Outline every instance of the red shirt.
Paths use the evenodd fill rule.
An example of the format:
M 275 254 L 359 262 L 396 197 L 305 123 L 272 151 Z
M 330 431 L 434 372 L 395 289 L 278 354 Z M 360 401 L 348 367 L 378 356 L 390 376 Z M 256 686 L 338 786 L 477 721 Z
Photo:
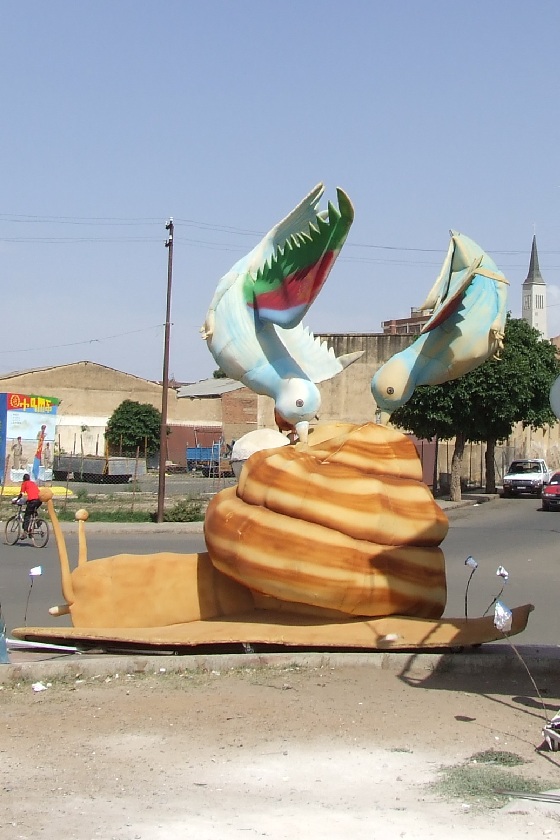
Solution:
M 22 483 L 20 490 L 20 492 L 26 494 L 28 501 L 35 500 L 39 500 L 39 489 L 37 485 L 31 480 L 27 480 Z

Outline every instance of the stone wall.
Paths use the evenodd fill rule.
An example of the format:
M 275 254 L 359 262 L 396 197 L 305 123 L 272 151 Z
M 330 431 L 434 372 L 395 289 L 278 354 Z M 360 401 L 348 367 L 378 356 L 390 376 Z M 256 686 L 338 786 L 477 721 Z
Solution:
M 560 471 L 560 423 L 539 430 L 523 429 L 521 424 L 515 425 L 509 438 L 495 447 L 495 458 L 494 469 L 496 484 L 501 485 L 504 474 L 512 461 L 519 458 L 544 458 L 551 469 Z M 485 457 L 486 445 L 482 443 L 466 443 L 463 460 L 462 479 L 464 487 L 485 487 Z M 454 447 L 454 440 L 440 441 L 438 445 L 438 471 L 440 484 L 445 488 L 451 469 L 451 463 Z
M 333 378 L 319 384 L 322 400 L 320 418 L 322 422 L 344 421 L 358 424 L 375 420 L 376 406 L 369 387 L 374 374 L 385 361 L 411 344 L 415 336 L 403 335 L 363 334 L 325 334 L 320 337 L 332 348 L 337 357 L 358 351 L 363 351 L 363 356 Z

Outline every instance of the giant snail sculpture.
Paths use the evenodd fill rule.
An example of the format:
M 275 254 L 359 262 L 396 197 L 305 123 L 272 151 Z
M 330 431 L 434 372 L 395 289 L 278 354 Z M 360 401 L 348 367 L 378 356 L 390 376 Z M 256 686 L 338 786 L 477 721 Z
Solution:
M 504 638 L 492 617 L 443 618 L 447 594 L 444 554 L 440 546 L 448 530 L 447 518 L 422 480 L 421 462 L 409 437 L 383 424 L 313 424 L 322 401 L 316 384 L 334 376 L 361 356 L 361 352 L 338 357 L 301 322 L 319 293 L 348 235 L 355 214 L 347 194 L 338 189 L 338 205 L 318 210 L 324 187 L 320 183 L 219 281 L 201 331 L 221 371 L 273 400 L 278 428 L 290 432 L 290 445 L 270 446 L 270 436 L 262 436 L 264 449 L 247 449 L 236 465 L 237 486 L 219 491 L 210 502 L 203 525 L 207 551 L 199 553 L 126 554 L 87 560 L 86 511 L 78 511 L 78 563 L 72 571 L 49 489 L 42 490 L 57 541 L 65 603 L 50 610 L 53 616 L 69 614 L 72 628 L 15 628 L 14 637 L 88 645 L 193 648 L 202 645 L 265 645 L 295 647 L 411 650 L 469 646 Z M 491 259 L 469 238 L 453 232 L 448 255 L 424 306 L 433 312 L 420 337 L 380 368 L 370 387 L 383 420 L 410 398 L 417 385 L 443 382 L 463 375 L 500 351 L 505 317 L 507 281 Z M 513 608 L 509 636 L 524 630 L 532 605 Z
M 504 638 L 489 616 L 474 618 L 442 618 L 446 601 L 445 558 L 439 545 L 447 532 L 447 519 L 421 480 L 421 466 L 414 446 L 406 436 L 371 422 L 362 426 L 339 424 L 314 428 L 315 443 L 256 452 L 244 464 L 238 485 L 215 494 L 205 516 L 206 553 L 121 554 L 88 561 L 86 534 L 87 511 L 77 511 L 78 561 L 72 570 L 49 488 L 42 489 L 58 549 L 64 604 L 51 608 L 51 616 L 70 615 L 73 627 L 15 628 L 15 638 L 94 647 L 193 649 L 199 646 L 248 645 L 395 650 L 466 647 Z M 532 606 L 515 607 L 510 636 L 524 630 Z

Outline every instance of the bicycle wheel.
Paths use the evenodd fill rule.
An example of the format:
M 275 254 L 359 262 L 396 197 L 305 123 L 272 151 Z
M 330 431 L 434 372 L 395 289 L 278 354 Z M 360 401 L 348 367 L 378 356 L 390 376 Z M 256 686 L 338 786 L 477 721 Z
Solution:
M 13 545 L 17 543 L 20 535 L 20 523 L 19 516 L 15 515 L 7 520 L 5 527 L 5 542 L 9 545 Z
M 32 528 L 32 539 L 34 546 L 40 548 L 46 546 L 49 538 L 49 531 L 47 521 L 37 518 Z

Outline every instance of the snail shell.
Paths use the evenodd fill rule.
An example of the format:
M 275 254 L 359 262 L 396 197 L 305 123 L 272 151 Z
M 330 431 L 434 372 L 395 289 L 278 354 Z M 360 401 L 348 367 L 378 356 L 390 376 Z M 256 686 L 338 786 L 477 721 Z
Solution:
M 437 618 L 443 613 L 446 599 L 445 560 L 439 545 L 447 533 L 448 521 L 421 478 L 421 466 L 414 446 L 405 435 L 376 424 L 348 427 L 341 435 L 309 446 L 286 447 L 254 453 L 244 465 L 237 488 L 229 488 L 215 495 L 208 508 L 205 521 L 205 537 L 212 563 L 222 572 L 256 592 L 279 599 L 356 616 L 382 616 L 395 614 Z

